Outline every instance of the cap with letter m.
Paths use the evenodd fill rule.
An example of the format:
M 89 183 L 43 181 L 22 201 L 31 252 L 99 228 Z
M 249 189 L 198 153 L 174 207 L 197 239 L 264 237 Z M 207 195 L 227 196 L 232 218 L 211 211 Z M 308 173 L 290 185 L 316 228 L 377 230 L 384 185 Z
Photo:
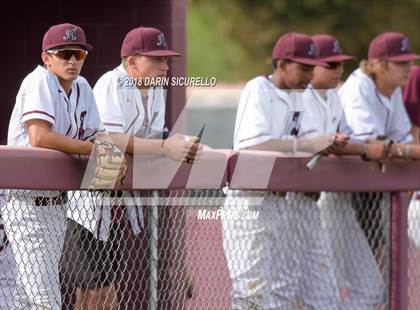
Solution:
M 86 37 L 84 32 L 82 28 L 78 26 L 68 23 L 64 23 L 52 26 L 48 30 L 44 35 L 42 45 L 42 49 L 44 52 L 50 49 L 55 48 L 66 45 L 79 45 L 84 49 L 88 51 L 94 48 L 86 42 Z
M 311 37 L 315 44 L 318 52 L 318 57 L 320 61 L 327 62 L 338 62 L 350 60 L 354 59 L 354 57 L 349 55 L 343 54 L 340 45 L 339 41 L 334 37 L 330 35 L 326 34 L 318 34 Z
M 412 53 L 409 44 L 408 38 L 404 34 L 396 32 L 386 32 L 379 35 L 373 39 L 369 46 L 368 55 L 368 60 L 376 59 L 385 60 L 395 62 L 400 62 L 411 61 L 420 59 L 420 55 Z
M 155 28 L 149 27 L 139 27 L 134 29 L 127 33 L 122 44 L 121 51 L 121 58 L 133 55 L 155 56 L 158 57 L 180 56 L 182 55 L 168 48 L 167 41 L 164 34 L 159 30 Z
M 319 66 L 326 66 L 326 63 L 319 60 L 318 55 L 315 44 L 312 39 L 308 36 L 304 34 L 293 32 L 289 32 L 280 37 L 276 43 L 273 49 L 272 54 L 272 59 L 286 59 L 295 62 L 308 65 Z

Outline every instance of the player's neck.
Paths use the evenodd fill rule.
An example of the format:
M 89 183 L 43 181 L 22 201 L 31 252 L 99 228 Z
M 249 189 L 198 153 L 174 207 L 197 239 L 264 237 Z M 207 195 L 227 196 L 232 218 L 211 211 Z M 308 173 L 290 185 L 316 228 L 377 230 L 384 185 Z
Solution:
M 140 93 L 142 98 L 147 97 L 149 92 L 149 88 L 147 87 L 148 88 L 144 87 L 138 87 L 138 89 Z
M 70 93 L 72 86 L 73 81 L 65 80 L 60 77 L 58 77 L 59 82 L 62 87 L 67 95 L 67 97 Z
M 275 72 L 277 71 L 274 71 L 271 77 L 271 82 L 278 88 L 283 90 L 287 90 L 288 88 L 286 84 L 284 82 L 280 75 Z
M 327 100 L 327 91 L 329 90 L 325 89 L 314 89 L 314 91 L 316 91 L 320 96 L 322 98 L 325 100 Z
M 397 86 L 384 80 L 380 78 L 378 78 L 374 80 L 376 87 L 381 94 L 389 98 L 390 98 L 392 94 L 395 90 Z
M 317 81 L 312 80 L 311 83 L 313 90 L 317 92 L 324 100 L 327 100 L 327 91 L 328 91 L 327 87 L 326 87 L 320 83 L 315 82 Z

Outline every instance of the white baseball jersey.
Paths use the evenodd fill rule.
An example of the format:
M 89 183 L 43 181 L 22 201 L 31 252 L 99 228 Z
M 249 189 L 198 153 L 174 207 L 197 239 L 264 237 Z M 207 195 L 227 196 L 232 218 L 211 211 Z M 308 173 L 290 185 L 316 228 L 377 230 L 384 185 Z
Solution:
M 93 93 L 89 84 L 83 77 L 79 76 L 73 83 L 69 97 L 60 84 L 56 75 L 39 66 L 34 70 L 23 81 L 18 93 L 10 121 L 8 133 L 8 145 L 25 146 L 30 146 L 26 122 L 33 119 L 39 119 L 47 121 L 50 124 L 53 131 L 73 138 L 79 140 L 86 140 L 95 135 L 97 131 L 102 129 L 98 111 L 94 99 Z
M 151 138 L 157 136 L 162 133 L 164 127 L 165 117 L 165 108 L 166 92 L 162 87 L 150 88 L 148 94 L 147 103 L 143 101 L 140 91 L 134 86 L 127 86 L 129 78 L 122 64 L 115 69 L 104 74 L 95 85 L 93 90 L 100 114 L 102 120 L 106 130 L 113 133 L 125 133 L 139 137 L 146 138 Z
M 130 79 L 122 64 L 100 77 L 93 90 L 100 114 L 102 120 L 106 130 L 111 133 L 124 133 L 138 137 L 145 138 L 161 138 L 164 129 L 165 115 L 165 107 L 166 93 L 164 89 L 160 87 L 150 88 L 148 92 L 147 98 L 142 98 L 141 93 L 136 86 L 130 84 Z M 135 234 L 139 233 L 143 223 L 143 214 L 141 206 L 137 205 L 134 207 L 128 207 L 126 213 L 130 221 Z
M 23 191 L 18 196 L 12 196 L 3 213 L 3 218 L 6 224 L 7 232 L 16 261 L 18 269 L 18 279 L 23 292 L 18 292 L 19 302 L 28 303 L 28 307 L 45 307 L 49 303 L 50 307 L 59 308 L 61 304 L 58 267 L 65 235 L 65 225 L 67 204 L 45 206 L 41 208 L 33 205 L 32 200 L 20 195 L 41 195 L 35 191 Z M 83 77 L 78 77 L 72 84 L 71 91 L 67 96 L 56 75 L 39 66 L 24 79 L 19 90 L 9 125 L 8 138 L 8 145 L 31 146 L 26 125 L 29 120 L 38 119 L 48 122 L 54 132 L 79 140 L 86 140 L 93 136 L 102 129 L 98 112 L 91 87 Z M 42 196 L 55 195 L 59 193 L 47 191 L 41 194 Z M 34 243 L 33 236 L 37 236 L 38 240 Z M 82 204 L 80 200 L 71 202 Z M 43 260 L 47 254 L 49 260 Z M 21 250 L 21 245 L 25 250 Z M 89 219 L 94 220 L 93 216 Z
M 266 142 L 272 139 L 288 139 L 300 135 L 299 130 L 300 124 L 304 114 L 304 107 L 301 94 L 297 92 L 287 92 L 278 88 L 271 82 L 270 77 L 263 76 L 259 76 L 248 82 L 243 90 L 238 107 L 235 126 L 234 139 L 234 149 L 237 150 L 246 148 Z
M 309 85 L 303 94 L 304 100 L 305 113 L 302 126 L 302 137 L 310 137 L 331 134 L 338 132 L 346 134 L 351 134 L 351 128 L 348 126 L 340 99 L 335 89 L 330 89 L 326 90 L 326 98 L 324 98 L 314 89 L 312 85 Z
M 413 139 L 410 133 L 411 127 L 410 121 L 404 106 L 401 89 L 400 87 L 396 88 L 389 99 L 380 93 L 375 86 L 374 81 L 359 68 L 353 72 L 339 90 L 339 95 L 343 105 L 347 121 L 352 130 L 355 138 L 364 139 L 376 139 L 378 135 L 383 135 L 396 142 L 401 143 L 407 143 L 412 141 Z
M 350 290 L 350 297 L 340 305 L 339 309 L 368 309 L 370 304 L 374 304 L 381 298 L 381 274 L 363 232 L 357 222 L 351 203 L 351 195 L 347 193 L 329 193 L 323 192 L 318 202 L 322 215 L 323 225 L 328 231 L 327 239 L 334 253 L 334 260 L 328 267 L 335 277 L 337 282 L 337 288 L 345 287 Z M 326 101 L 310 84 L 304 93 L 305 107 L 305 116 L 303 122 L 303 130 L 311 132 L 311 136 L 332 134 L 338 131 L 352 136 L 351 130 L 347 125 L 341 102 L 336 90 L 330 89 L 326 91 Z M 353 268 L 351 273 L 347 272 L 347 267 L 355 264 L 359 264 L 358 268 Z M 359 293 L 362 286 L 368 294 Z
M 316 309 L 330 309 L 326 306 L 336 302 L 337 296 L 333 277 L 327 274 L 326 266 L 330 266 L 329 256 L 324 253 L 328 251 L 321 227 L 320 212 L 314 201 L 299 193 L 276 194 L 264 192 L 233 191 L 229 189 L 224 209 L 227 213 L 232 210 L 243 212 L 259 210 L 258 221 L 232 221 L 222 218 L 223 245 L 233 288 L 232 297 L 232 309 L 258 308 L 265 309 L 291 309 L 297 296 L 302 297 L 306 306 Z M 306 112 L 303 100 L 303 92 L 281 90 L 272 83 L 269 77 L 261 76 L 248 82 L 242 92 L 237 112 L 234 137 L 234 149 L 239 150 L 272 140 L 282 140 L 305 135 L 304 124 Z M 247 198 L 260 194 L 265 197 L 261 205 L 253 205 Z
M 40 119 L 46 121 L 50 124 L 53 131 L 70 137 L 77 140 L 86 140 L 93 137 L 99 132 L 104 131 L 103 127 L 101 123 L 93 92 L 86 79 L 80 76 L 72 83 L 72 87 L 69 96 L 60 84 L 56 75 L 42 67 L 38 66 L 35 70 L 28 75 L 23 81 L 18 93 L 15 106 L 10 120 L 8 136 L 8 145 L 30 146 L 26 122 L 33 119 Z M 77 196 L 74 196 L 69 203 L 70 207 L 67 213 L 68 217 L 73 219 L 91 230 L 100 222 L 100 210 L 83 198 L 84 203 L 81 203 L 82 199 L 76 200 Z M 72 211 L 78 205 L 78 209 L 83 209 L 83 213 L 76 213 Z M 46 192 L 44 196 L 50 195 L 52 196 L 59 194 L 56 192 Z

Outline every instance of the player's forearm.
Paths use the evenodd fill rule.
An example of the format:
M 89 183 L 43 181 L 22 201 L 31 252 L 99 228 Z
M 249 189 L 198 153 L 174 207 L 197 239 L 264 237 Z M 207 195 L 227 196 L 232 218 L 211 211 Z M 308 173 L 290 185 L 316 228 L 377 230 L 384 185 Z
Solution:
M 162 140 L 158 139 L 147 139 L 135 137 L 131 135 L 119 133 L 110 133 L 107 139 L 110 139 L 114 144 L 118 146 L 119 149 L 126 153 L 131 155 L 136 154 L 136 155 L 140 154 L 149 155 L 160 155 L 162 152 Z
M 413 125 L 411 131 L 412 137 L 413 135 L 414 141 L 415 143 L 419 143 L 420 141 L 420 127 L 419 127 L 415 125 Z
M 277 140 L 272 139 L 257 145 L 249 147 L 248 149 L 257 150 L 261 150 L 283 152 L 299 152 L 316 153 L 331 145 L 332 140 L 328 137 L 318 137 L 311 139 L 307 139 Z
M 391 149 L 389 155 L 390 158 L 400 158 L 413 159 L 417 160 L 420 159 L 420 145 L 416 143 L 412 143 L 410 144 L 395 144 Z
M 364 149 L 363 144 L 347 144 L 336 152 L 333 152 L 337 155 L 363 155 L 364 151 Z
M 255 145 L 248 147 L 248 149 L 253 150 L 271 151 L 282 152 L 293 152 L 293 141 L 291 140 L 268 140 L 268 141 Z
M 130 154 L 157 155 L 162 155 L 163 153 L 163 140 L 159 139 L 147 139 L 130 136 L 127 145 L 126 153 Z
M 82 141 L 73 139 L 70 137 L 63 135 L 50 131 L 50 132 L 38 135 L 30 138 L 30 143 L 33 147 L 37 147 L 56 150 L 71 154 L 88 155 L 91 153 L 93 144 L 89 141 Z

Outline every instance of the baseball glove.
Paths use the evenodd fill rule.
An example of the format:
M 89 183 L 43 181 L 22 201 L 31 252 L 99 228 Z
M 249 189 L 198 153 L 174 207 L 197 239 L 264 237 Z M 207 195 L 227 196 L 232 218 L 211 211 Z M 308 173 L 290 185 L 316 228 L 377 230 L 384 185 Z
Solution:
M 114 189 L 116 185 L 120 185 L 125 177 L 127 168 L 127 161 L 125 156 L 117 146 L 108 141 L 100 141 L 96 140 L 94 144 L 94 149 L 93 153 L 95 157 L 96 164 L 95 173 L 89 188 L 90 190 L 109 189 Z

